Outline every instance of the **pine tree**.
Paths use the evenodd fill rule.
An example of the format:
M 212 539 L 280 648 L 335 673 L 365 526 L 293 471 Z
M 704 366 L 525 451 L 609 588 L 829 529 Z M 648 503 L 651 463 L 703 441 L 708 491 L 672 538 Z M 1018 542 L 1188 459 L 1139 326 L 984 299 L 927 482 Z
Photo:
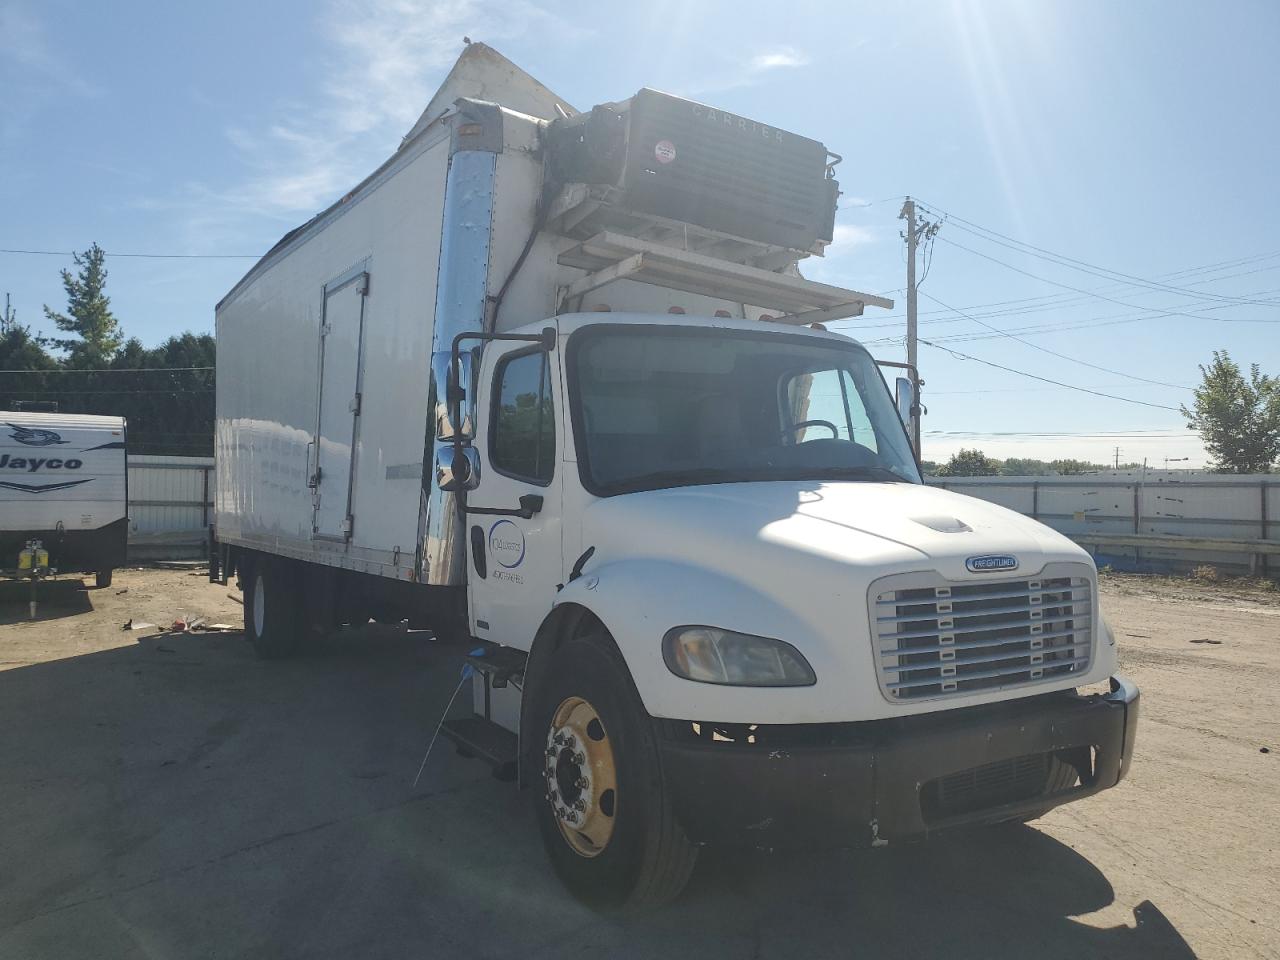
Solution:
M 105 253 L 95 242 L 86 252 L 73 254 L 77 273 L 63 268 L 61 275 L 68 299 L 67 314 L 62 314 L 44 305 L 44 313 L 60 330 L 76 335 L 72 338 L 49 340 L 52 344 L 68 352 L 67 365 L 74 368 L 98 367 L 108 363 L 120 347 L 122 338 L 118 322 L 110 310 L 110 302 L 104 291 L 107 275 L 104 264 Z

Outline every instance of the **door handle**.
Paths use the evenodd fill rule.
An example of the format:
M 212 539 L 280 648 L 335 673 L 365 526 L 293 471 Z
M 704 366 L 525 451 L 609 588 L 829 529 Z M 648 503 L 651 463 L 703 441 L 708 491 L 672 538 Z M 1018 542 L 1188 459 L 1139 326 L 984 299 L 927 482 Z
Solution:
M 519 498 L 520 507 L 516 509 L 502 508 L 473 507 L 467 505 L 465 509 L 467 513 L 481 515 L 514 516 L 524 519 L 530 519 L 542 510 L 545 501 L 543 495 L 533 494 L 525 494 Z
M 307 442 L 306 449 L 306 465 L 308 472 L 307 486 L 314 490 L 319 486 L 321 471 L 317 462 L 315 470 L 311 473 L 312 459 L 311 451 L 315 446 L 315 440 Z
M 470 541 L 473 564 L 477 574 L 482 579 L 487 578 L 487 563 L 485 538 L 483 528 L 479 525 L 473 525 L 470 530 Z

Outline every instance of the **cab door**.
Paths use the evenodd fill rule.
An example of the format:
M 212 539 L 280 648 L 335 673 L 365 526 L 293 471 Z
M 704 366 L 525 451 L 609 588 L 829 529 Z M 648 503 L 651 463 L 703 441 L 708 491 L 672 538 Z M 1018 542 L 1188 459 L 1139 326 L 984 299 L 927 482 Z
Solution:
M 564 442 L 558 429 L 561 383 L 557 351 L 550 352 L 539 346 L 495 341 L 486 345 L 480 367 L 475 447 L 480 453 L 479 483 L 467 495 L 466 515 L 470 614 L 473 634 L 509 646 L 529 650 L 539 624 L 551 609 L 562 576 L 562 487 L 560 453 Z

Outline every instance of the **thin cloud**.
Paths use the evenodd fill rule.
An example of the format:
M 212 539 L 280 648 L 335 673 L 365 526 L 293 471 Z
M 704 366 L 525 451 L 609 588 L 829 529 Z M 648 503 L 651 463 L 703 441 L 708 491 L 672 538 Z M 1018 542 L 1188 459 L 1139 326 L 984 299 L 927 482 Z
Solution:
M 84 98 L 101 97 L 101 89 L 83 78 L 65 57 L 50 44 L 44 24 L 25 4 L 17 2 L 0 2 L 0 37 L 4 41 L 0 53 L 0 89 L 5 93 L 0 98 L 0 143 L 15 143 L 31 120 L 42 112 L 54 97 L 62 94 Z
M 865 226 L 852 224 L 837 224 L 834 228 L 832 246 L 837 251 L 842 252 L 856 246 L 860 246 L 873 243 L 877 240 L 874 231 Z
M 785 47 L 762 53 L 752 58 L 750 65 L 752 71 L 757 72 L 772 70 L 780 68 L 789 68 L 802 67 L 808 65 L 810 61 L 807 57 L 792 47 Z
M 793 46 L 782 46 L 762 51 L 744 61 L 730 60 L 722 57 L 719 64 L 709 76 L 695 80 L 690 86 L 691 93 L 700 96 L 748 87 L 762 82 L 769 76 L 781 70 L 801 68 L 810 64 L 810 57 Z
M 354 186 L 390 154 L 420 115 L 445 73 L 464 48 L 464 35 L 491 42 L 532 34 L 557 37 L 557 43 L 578 41 L 588 33 L 526 0 L 334 0 L 320 18 L 320 31 L 330 47 L 324 62 L 327 79 L 312 102 L 268 105 L 269 114 L 300 119 L 257 126 L 241 125 L 224 131 L 246 172 L 238 182 L 222 188 L 202 187 L 184 197 L 192 206 L 192 220 L 207 228 L 213 222 L 225 228 L 238 219 L 262 224 L 262 217 L 292 222 L 325 207 Z

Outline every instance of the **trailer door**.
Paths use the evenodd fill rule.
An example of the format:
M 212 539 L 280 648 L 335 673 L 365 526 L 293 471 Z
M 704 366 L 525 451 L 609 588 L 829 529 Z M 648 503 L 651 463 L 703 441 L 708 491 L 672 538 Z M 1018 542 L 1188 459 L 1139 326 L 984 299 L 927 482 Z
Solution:
M 317 539 L 350 540 L 354 519 L 351 514 L 352 490 L 361 401 L 363 327 L 368 288 L 366 263 L 325 285 L 320 332 L 320 385 L 315 447 L 316 466 L 311 479 L 314 509 L 313 536 Z

